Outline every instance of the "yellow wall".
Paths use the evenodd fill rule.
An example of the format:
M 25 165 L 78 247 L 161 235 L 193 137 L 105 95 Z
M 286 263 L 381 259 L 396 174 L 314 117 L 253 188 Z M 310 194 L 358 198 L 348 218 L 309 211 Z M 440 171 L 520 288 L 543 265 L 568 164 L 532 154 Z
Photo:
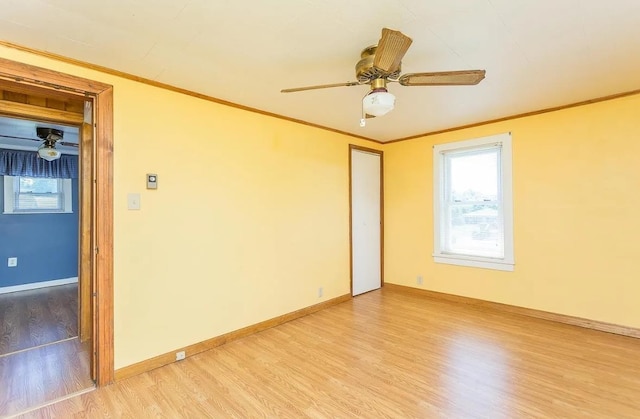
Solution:
M 145 359 L 329 299 L 349 293 L 348 172 L 348 144 L 352 143 L 375 148 L 376 144 L 351 137 L 221 105 L 6 48 L 0 48 L 0 56 L 6 58 L 108 83 L 114 86 L 114 203 L 115 367 L 120 368 Z M 141 193 L 141 211 L 127 211 L 126 196 L 133 191 Z M 146 191 L 145 173 L 158 173 L 159 190 Z M 324 298 L 317 297 L 320 286 L 324 288 Z
M 385 278 L 387 282 L 416 287 L 416 277 L 423 274 L 426 289 L 581 317 L 640 328 L 640 266 L 638 252 L 640 245 L 640 129 L 638 122 L 640 95 L 609 101 L 386 145 L 385 150 Z M 515 272 L 505 272 L 433 263 L 432 145 L 511 131 L 513 143 L 513 167 Z
M 2 57 L 108 83 L 114 85 L 115 311 L 115 363 L 118 368 L 349 292 L 348 189 L 348 143 L 376 148 L 374 143 L 201 100 L 0 46 Z M 385 281 L 416 287 L 416 275 L 424 276 L 424 288 L 626 325 L 640 328 L 640 306 L 636 300 L 640 292 L 640 269 L 635 252 L 640 238 L 640 168 L 640 126 L 635 122 L 640 95 L 408 141 L 385 145 Z M 438 264 L 432 262 L 432 145 L 509 131 L 513 133 L 515 272 L 503 272 Z M 126 210 L 126 194 L 141 192 L 142 211 Z M 147 192 L 144 182 L 146 172 L 159 174 L 159 190 Z M 319 286 L 324 287 L 324 298 L 316 297 Z

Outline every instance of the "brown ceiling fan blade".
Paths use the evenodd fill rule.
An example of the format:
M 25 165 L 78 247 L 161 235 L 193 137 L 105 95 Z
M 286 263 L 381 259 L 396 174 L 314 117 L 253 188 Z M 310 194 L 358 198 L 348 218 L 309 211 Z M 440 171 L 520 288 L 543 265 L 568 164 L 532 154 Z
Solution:
M 376 117 L 375 115 L 365 114 L 365 118 L 367 119 L 371 119 Z
M 411 73 L 402 75 L 399 79 L 399 83 L 404 86 L 427 86 L 450 85 L 475 85 L 485 78 L 485 70 L 465 70 L 463 71 L 431 72 L 432 73 Z
M 0 138 L 15 139 L 24 140 L 28 140 L 38 142 L 43 142 L 41 141 L 43 140 L 39 139 L 24 137 L 14 136 L 8 135 L 4 135 L 0 134 Z
M 31 138 L 25 137 L 13 136 L 0 134 L 0 138 L 15 139 L 22 140 L 26 140 L 30 141 L 43 143 L 42 139 Z M 56 141 L 55 144 L 70 147 L 77 147 L 80 146 L 76 143 L 60 141 Z
M 345 87 L 358 85 L 362 84 L 356 81 L 352 81 L 354 82 L 339 83 L 319 85 L 310 86 L 294 88 L 284 89 L 281 90 L 281 93 L 289 93 L 309 90 L 320 89 L 339 87 Z
M 402 59 L 406 53 L 412 42 L 412 39 L 398 31 L 383 28 L 381 38 L 379 42 L 375 53 L 373 65 L 377 68 L 387 73 L 392 73 L 399 68 Z

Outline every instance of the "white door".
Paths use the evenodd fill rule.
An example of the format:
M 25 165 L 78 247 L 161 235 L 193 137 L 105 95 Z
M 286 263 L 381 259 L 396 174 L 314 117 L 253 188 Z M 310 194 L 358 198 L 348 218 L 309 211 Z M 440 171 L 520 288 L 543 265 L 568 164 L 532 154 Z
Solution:
M 380 288 L 382 283 L 381 258 L 381 153 L 351 148 L 351 211 L 352 295 L 356 295 Z

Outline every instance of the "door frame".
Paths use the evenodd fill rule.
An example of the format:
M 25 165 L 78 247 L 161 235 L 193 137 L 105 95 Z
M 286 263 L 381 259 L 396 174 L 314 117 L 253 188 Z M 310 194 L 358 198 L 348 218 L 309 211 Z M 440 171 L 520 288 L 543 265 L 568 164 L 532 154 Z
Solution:
M 107 84 L 46 69 L 6 59 L 0 57 L 0 79 L 19 84 L 29 88 L 42 91 L 45 96 L 49 92 L 59 95 L 59 92 L 79 98 L 93 100 L 95 118 L 94 122 L 95 134 L 90 143 L 95 159 L 95 165 L 93 182 L 95 186 L 95 199 L 93 207 L 93 216 L 96 227 L 91 229 L 92 256 L 95 263 L 92 272 L 94 316 L 94 324 L 93 337 L 95 350 L 94 357 L 96 386 L 103 386 L 112 383 L 114 379 L 113 303 L 113 113 L 113 87 Z M 84 159 L 86 155 L 82 152 L 80 157 Z M 83 199 L 92 199 L 85 195 Z M 27 112 L 24 117 L 30 117 Z
M 381 287 L 384 287 L 384 174 L 383 170 L 384 166 L 383 161 L 383 151 L 355 145 L 353 144 L 349 144 L 349 163 L 348 167 L 349 175 L 349 255 L 350 277 L 350 293 L 353 297 L 353 223 L 352 219 L 353 215 L 352 204 L 352 154 L 353 150 L 371 153 L 379 155 L 380 159 L 380 269 Z

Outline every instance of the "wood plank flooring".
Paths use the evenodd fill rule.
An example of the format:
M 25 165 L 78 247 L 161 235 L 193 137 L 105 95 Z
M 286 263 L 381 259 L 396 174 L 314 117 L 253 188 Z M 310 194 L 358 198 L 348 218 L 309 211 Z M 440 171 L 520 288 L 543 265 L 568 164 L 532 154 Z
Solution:
M 109 417 L 136 418 L 159 417 L 182 418 L 226 417 L 331 418 L 359 417 L 372 418 L 640 418 L 640 340 L 517 315 L 426 298 L 395 290 L 381 290 L 362 295 L 350 301 L 115 384 L 26 414 L 25 418 L 92 418 Z
M 77 284 L 64 285 L 4 294 L 0 294 L 0 356 L 30 348 L 66 339 L 77 336 L 78 332 L 77 322 L 78 316 L 78 291 Z
M 94 383 L 90 378 L 89 344 L 80 344 L 77 337 L 66 340 L 0 357 L 0 417 L 9 416 L 44 404 L 76 392 L 94 387 Z

